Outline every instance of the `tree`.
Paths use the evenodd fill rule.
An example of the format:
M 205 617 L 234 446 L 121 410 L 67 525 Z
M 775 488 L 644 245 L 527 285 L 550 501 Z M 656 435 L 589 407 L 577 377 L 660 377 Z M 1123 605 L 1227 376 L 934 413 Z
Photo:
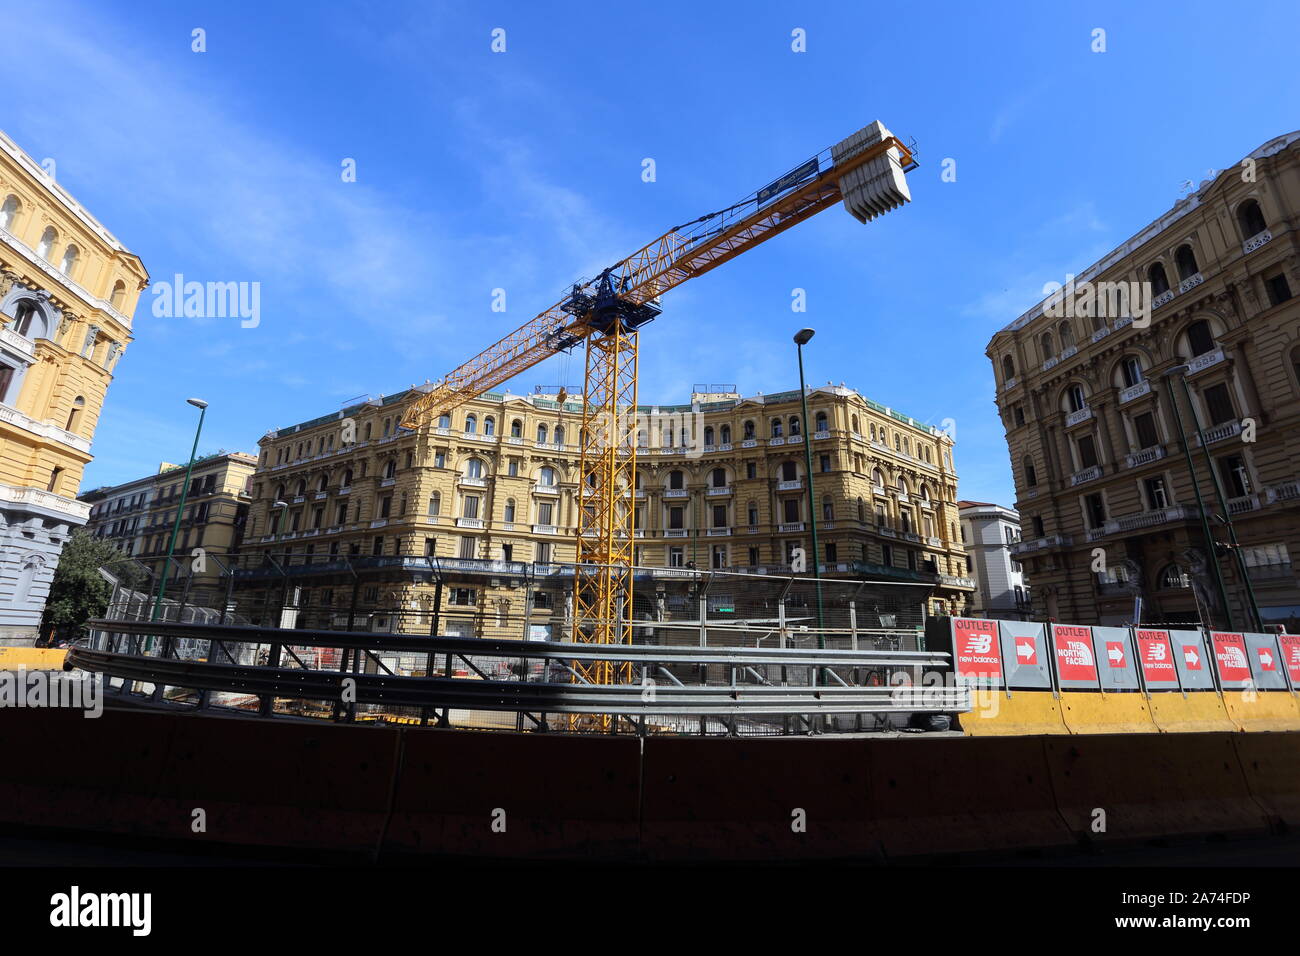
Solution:
M 85 621 L 104 615 L 112 594 L 112 587 L 99 572 L 101 567 L 130 587 L 144 577 L 138 566 L 112 543 L 76 528 L 65 543 L 52 581 L 42 617 L 42 634 L 56 633 L 63 638 L 77 638 L 85 635 Z

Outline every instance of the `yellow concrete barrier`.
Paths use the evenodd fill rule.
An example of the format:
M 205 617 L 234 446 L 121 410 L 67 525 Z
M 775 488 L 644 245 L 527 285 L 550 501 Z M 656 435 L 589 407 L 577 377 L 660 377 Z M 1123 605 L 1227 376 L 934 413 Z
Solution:
M 1048 691 L 1013 691 L 1010 699 L 1001 689 L 987 690 L 972 691 L 973 711 L 960 716 L 961 725 L 966 735 L 974 737 L 993 736 L 1019 736 L 1070 733 L 1063 721 L 1059 701 Z
M 1172 733 L 1195 732 L 1232 732 L 1238 730 L 1238 726 L 1229 716 L 1222 698 L 1216 693 L 1208 691 L 1190 692 L 1185 696 L 1180 691 L 1151 692 L 1148 704 L 1154 722 L 1159 731 Z
M 1159 729 L 1156 725 L 1145 697 L 1139 693 L 1107 693 L 1062 691 L 1060 705 L 1064 723 L 1070 732 L 1076 734 L 1129 733 L 1157 733 Z
M 1227 714 L 1237 728 L 1243 731 L 1281 731 L 1300 730 L 1300 707 L 1295 696 L 1285 691 L 1247 691 L 1225 690 L 1223 696 Z
M 67 653 L 66 649 L 54 649 L 27 647 L 0 647 L 0 670 L 16 670 L 23 668 L 30 670 L 62 670 Z

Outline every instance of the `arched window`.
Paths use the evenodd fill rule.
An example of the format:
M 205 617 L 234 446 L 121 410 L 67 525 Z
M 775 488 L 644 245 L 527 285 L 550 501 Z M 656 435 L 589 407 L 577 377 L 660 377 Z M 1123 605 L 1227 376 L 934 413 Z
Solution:
M 866 515 L 865 504 L 862 498 L 858 497 L 856 502 L 857 508 L 857 520 L 860 522 L 866 522 Z
M 509 498 L 506 502 L 504 514 L 504 520 L 508 523 L 512 523 L 515 521 L 516 507 L 515 499 Z
M 855 435 L 860 434 L 859 425 L 859 420 L 857 415 L 851 415 L 851 430 Z
M 518 438 L 522 438 L 522 421 L 518 419 L 514 419 L 511 423 L 510 428 L 510 437 Z
M 538 482 L 540 486 L 551 487 L 556 484 L 556 473 L 553 467 L 545 466 L 540 469 Z
M 731 429 L 729 425 L 724 424 L 720 430 L 721 442 L 725 445 L 731 443 Z
M 483 464 L 482 460 L 475 458 L 470 458 L 466 464 L 466 469 L 465 473 L 466 477 L 475 478 L 481 478 L 483 474 Z
M 386 479 L 391 479 L 395 477 L 396 467 L 396 460 L 391 459 L 386 463 L 383 477 Z
M 789 432 L 791 437 L 798 436 L 800 433 L 800 421 L 798 416 L 791 416 L 789 420 Z
M 909 494 L 909 486 L 905 477 L 900 475 L 897 480 L 896 484 L 898 492 L 901 494 Z
M 668 489 L 677 490 L 684 488 L 684 473 L 679 470 L 673 470 L 668 475 Z
M 276 501 L 283 501 L 286 496 L 286 487 L 282 482 L 277 486 L 276 495 Z
M 1055 357 L 1052 335 L 1050 331 L 1044 331 L 1040 337 L 1040 353 L 1043 361 L 1045 362 Z
M 52 226 L 45 229 L 38 244 L 37 251 L 37 255 L 44 260 L 48 261 L 52 249 L 57 239 L 57 232 Z
M 783 436 L 783 426 L 781 421 L 778 417 L 771 420 L 771 438 L 778 438 Z
M 296 496 L 301 496 L 305 495 L 307 487 L 306 480 L 300 479 L 297 485 Z
M 383 426 L 382 437 L 388 437 L 390 433 L 391 427 L 391 421 L 388 417 L 383 420 Z
M 834 510 L 833 501 L 830 496 L 824 496 L 822 502 L 822 506 L 823 520 L 834 520 Z
M 1184 244 L 1178 248 L 1175 254 L 1175 262 L 1180 280 L 1185 280 L 1195 275 L 1199 270 L 1193 251 L 1190 244 Z
M 71 277 L 79 257 L 79 250 L 75 244 L 69 244 L 65 249 L 59 267 L 64 274 Z
M 449 429 L 451 426 L 451 418 L 449 414 L 443 414 L 438 417 L 437 424 L 437 428 L 445 428 Z
M 725 468 L 718 467 L 712 470 L 711 475 L 711 485 L 715 488 L 722 488 L 727 486 L 727 474 Z
M 565 440 L 565 429 L 563 425 L 557 424 L 554 431 L 554 443 L 558 445 L 564 444 Z
M 750 440 L 755 438 L 755 428 L 753 420 L 748 420 L 743 423 L 743 436 L 745 440 Z
M 884 488 L 884 479 L 883 474 L 879 468 L 875 468 L 872 473 L 872 485 L 879 488 Z
M 1140 383 L 1143 379 L 1141 364 L 1139 359 L 1135 356 L 1127 356 L 1122 359 L 1120 367 L 1124 387 L 1130 388 Z
M 342 487 L 350 487 L 353 480 L 353 472 L 351 468 L 349 468 L 344 471 L 342 483 Z
M 1162 570 L 1159 580 L 1159 587 L 1162 589 L 1185 588 L 1191 587 L 1191 583 L 1187 574 L 1176 564 L 1170 564 Z
M 1015 368 L 1014 361 L 1010 355 L 1004 355 L 1002 359 L 1002 367 L 1004 382 L 1010 380 L 1015 377 Z
M 794 462 L 787 460 L 781 464 L 781 481 L 792 481 L 797 479 L 797 468 Z
M 428 516 L 433 517 L 440 515 L 441 505 L 441 496 L 440 492 L 434 491 L 430 496 L 428 502 Z
M 543 444 L 547 443 L 548 435 L 548 429 L 546 423 L 540 423 L 537 427 L 537 442 Z
M 0 207 L 0 228 L 10 231 L 22 206 L 16 196 L 11 194 L 7 196 L 4 202 Z
M 1023 469 L 1027 486 L 1030 487 L 1036 487 L 1037 483 L 1037 478 L 1036 469 L 1032 457 L 1027 455 L 1023 460 Z
M 714 430 L 712 426 L 706 426 L 703 431 L 704 445 L 710 447 L 714 445 Z
M 1086 399 L 1082 387 L 1077 384 L 1072 384 L 1067 389 L 1067 399 L 1072 412 L 1081 411 L 1086 405 Z
M 1066 350 L 1075 344 L 1072 327 L 1068 321 L 1063 321 L 1058 327 L 1059 338 L 1062 351 Z
M 1170 287 L 1163 265 L 1160 263 L 1154 263 L 1147 269 L 1147 277 L 1151 287 L 1151 293 L 1153 298 L 1169 291 Z
M 35 304 L 29 300 L 23 300 L 18 305 L 15 311 L 15 320 L 13 326 L 13 331 L 22 337 L 32 337 L 34 333 L 34 327 L 41 315 Z
M 1197 320 L 1189 325 L 1186 333 L 1189 347 L 1193 358 L 1211 351 L 1215 348 L 1214 339 L 1209 324 L 1206 320 Z
M 475 434 L 477 431 L 477 416 L 473 414 L 469 414 L 466 418 L 465 423 L 465 434 Z
M 364 429 L 364 436 L 363 440 L 367 441 L 371 438 L 372 432 L 372 423 L 366 422 Z
M 484 435 L 489 437 L 495 435 L 495 419 L 489 416 L 484 419 Z
M 126 290 L 125 283 L 121 280 L 117 280 L 113 287 L 110 298 L 110 303 L 115 309 L 123 309 Z
M 328 474 L 321 474 L 317 483 L 317 491 L 322 492 L 326 490 L 328 486 Z
M 815 418 L 815 433 L 823 433 L 828 431 L 828 420 L 825 412 L 817 412 Z
M 64 430 L 70 432 L 74 432 L 82 411 L 85 405 L 85 401 L 84 396 L 77 396 L 74 400 Z
M 930 492 L 927 484 L 922 483 L 919 490 L 919 496 L 921 501 L 928 504 L 930 500 Z
M 1238 207 L 1237 216 L 1242 239 L 1247 240 L 1267 230 L 1267 225 L 1257 201 L 1249 198 Z

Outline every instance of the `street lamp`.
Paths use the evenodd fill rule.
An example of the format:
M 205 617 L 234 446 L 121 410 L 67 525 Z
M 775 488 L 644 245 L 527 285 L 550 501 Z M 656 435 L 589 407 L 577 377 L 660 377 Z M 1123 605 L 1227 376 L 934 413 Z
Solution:
M 190 397 L 186 402 L 200 410 L 193 446 L 182 486 L 182 490 L 164 562 L 157 596 L 150 621 L 157 621 L 161 613 L 164 594 L 174 550 L 179 531 L 204 418 L 208 404 L 205 400 Z M 146 650 L 151 649 L 152 637 L 146 644 Z
M 1195 406 L 1192 402 L 1186 376 L 1188 365 L 1178 365 L 1165 374 L 1177 374 L 1182 386 L 1182 390 L 1190 411 L 1192 419 L 1215 491 L 1217 500 L 1222 512 L 1220 519 L 1228 530 L 1230 546 L 1236 559 L 1238 571 L 1248 597 L 1254 625 L 1259 631 L 1263 631 L 1263 624 L 1253 587 L 1249 577 L 1248 569 L 1235 532 L 1235 528 L 1218 473 L 1214 466 Z
M 1224 611 L 1229 629 L 1235 630 L 1234 620 L 1217 556 L 1207 514 L 1200 489 L 1176 394 L 1171 391 L 1170 398 L 1197 504 L 1200 515 L 1203 534 L 1207 551 L 1207 561 L 1212 566 L 1217 590 L 1224 607 Z M 1184 373 L 1187 369 L 1187 365 L 1178 365 L 1163 373 L 1166 378 Z
M 820 576 L 820 559 L 817 532 L 811 440 L 806 388 L 802 356 L 802 348 L 815 336 L 815 330 L 808 328 L 802 328 L 793 337 L 797 350 L 807 478 L 807 493 L 812 551 L 811 559 L 813 574 L 816 584 L 818 624 L 818 648 L 825 648 L 825 629 L 823 600 Z

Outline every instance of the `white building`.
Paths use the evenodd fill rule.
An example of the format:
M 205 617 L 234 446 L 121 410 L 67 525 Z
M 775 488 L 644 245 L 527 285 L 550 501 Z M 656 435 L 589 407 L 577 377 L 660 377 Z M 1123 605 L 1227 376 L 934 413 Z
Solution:
M 1028 619 L 1030 612 L 1029 588 L 1021 565 L 1011 555 L 1011 546 L 1020 541 L 1020 519 L 1017 511 L 996 504 L 964 500 L 958 502 L 962 540 L 967 550 L 976 588 L 971 609 L 973 616 L 997 619 Z

